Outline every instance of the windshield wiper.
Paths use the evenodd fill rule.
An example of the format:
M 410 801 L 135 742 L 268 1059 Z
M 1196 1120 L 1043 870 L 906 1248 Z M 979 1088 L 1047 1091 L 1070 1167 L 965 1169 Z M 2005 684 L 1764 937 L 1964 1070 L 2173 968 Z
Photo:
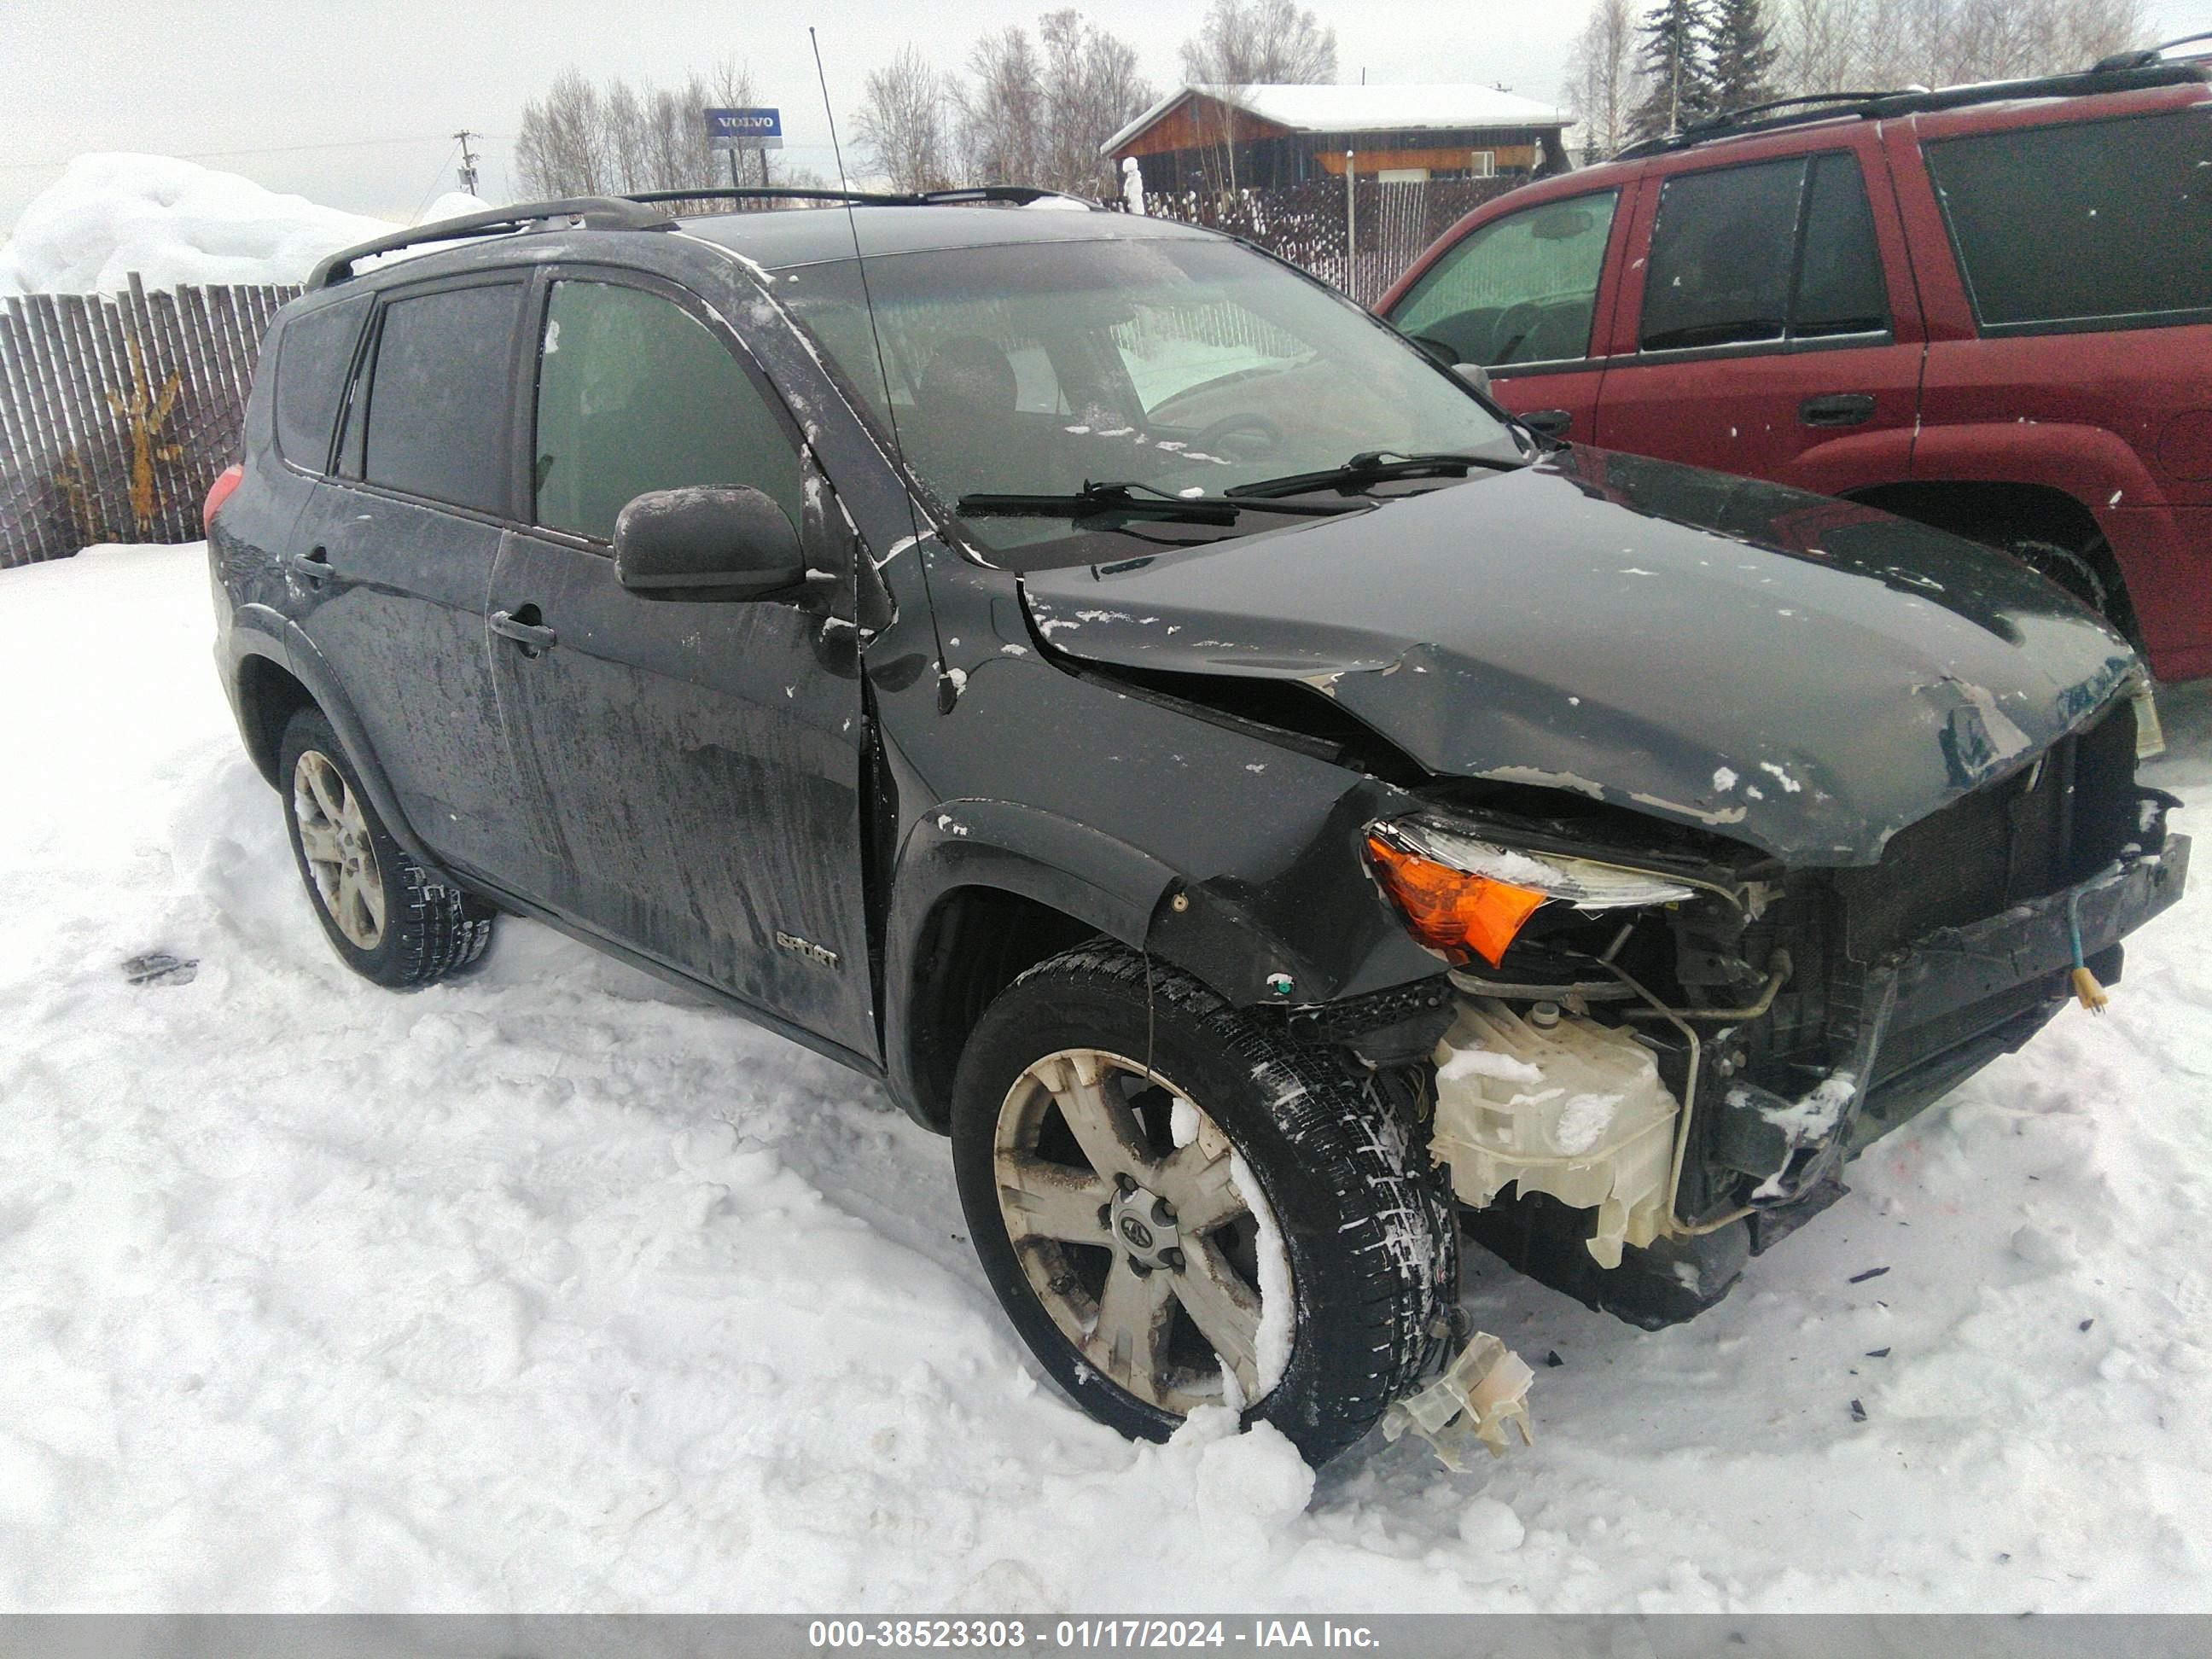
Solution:
M 1103 519 L 1119 521 L 1148 520 L 1232 526 L 1244 512 L 1263 512 L 1295 516 L 1328 516 L 1364 508 L 1365 502 L 1283 504 L 1234 499 L 1240 490 L 1224 495 L 1175 495 L 1139 482 L 1086 483 L 1079 491 L 1066 494 L 969 494 L 956 502 L 955 512 L 964 517 L 1064 517 L 1074 520 Z
M 1224 493 L 1230 497 L 1271 499 L 1328 489 L 1352 489 L 1392 480 L 1443 476 L 1462 477 L 1475 468 L 1501 471 L 1519 471 L 1527 462 L 1458 453 L 1400 453 L 1385 450 L 1358 453 L 1340 466 L 1233 486 Z

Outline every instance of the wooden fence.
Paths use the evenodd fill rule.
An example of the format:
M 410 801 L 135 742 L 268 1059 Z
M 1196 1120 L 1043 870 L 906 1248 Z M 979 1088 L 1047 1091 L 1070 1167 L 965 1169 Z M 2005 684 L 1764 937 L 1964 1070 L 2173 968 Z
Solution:
M 1502 195 L 1523 180 L 1503 178 L 1394 182 L 1360 179 L 1350 202 L 1341 179 L 1232 191 L 1146 192 L 1147 213 L 1234 234 L 1267 248 L 1364 303 L 1374 303 L 1437 236 L 1472 209 Z
M 200 505 L 215 477 L 236 456 L 242 414 L 261 341 L 278 307 L 300 290 L 277 286 L 189 287 L 149 294 L 134 273 L 127 293 L 111 295 L 35 295 L 0 301 L 0 568 L 64 556 L 100 541 L 190 542 L 201 537 Z

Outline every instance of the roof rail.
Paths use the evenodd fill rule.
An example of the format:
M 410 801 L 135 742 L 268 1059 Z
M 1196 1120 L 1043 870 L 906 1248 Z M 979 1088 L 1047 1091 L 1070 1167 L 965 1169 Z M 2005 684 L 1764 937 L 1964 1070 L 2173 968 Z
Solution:
M 2164 42 L 2149 48 L 2116 53 L 2099 61 L 2092 72 L 2105 72 L 2141 67 L 2162 61 L 2164 53 L 2177 46 L 2204 41 L 2212 41 L 2212 31 L 2202 31 Z
M 563 198 L 495 209 L 399 231 L 339 250 L 315 264 L 306 284 L 310 290 L 326 288 L 351 278 L 356 261 L 422 244 L 465 240 L 520 230 L 550 219 L 567 218 L 587 228 L 650 228 L 673 224 L 665 216 L 653 213 L 637 200 L 598 196 Z
M 727 186 L 669 189 L 624 193 L 623 200 L 647 204 L 698 201 L 805 200 L 867 205 L 917 206 L 976 204 L 1004 204 L 1023 205 L 1050 197 L 1066 199 L 1095 210 L 1103 210 L 1096 200 L 1052 189 L 1029 185 L 989 185 L 910 192 L 887 192 L 799 186 Z
M 2157 54 L 2185 41 L 2173 41 L 2148 52 L 2120 54 L 2084 71 L 1934 89 L 1916 87 L 1877 93 L 1838 93 L 1765 103 L 1725 113 L 1671 135 L 1646 139 L 1623 149 L 1612 160 L 1632 161 L 1686 149 L 1714 140 L 1838 118 L 1880 118 L 1940 111 L 2009 99 L 2081 96 L 2212 80 L 2212 67 L 2195 59 L 2164 60 Z M 1763 119 L 1746 119 L 1779 109 L 1790 111 Z
M 639 204 L 659 204 L 696 201 L 801 200 L 862 204 L 909 204 L 918 199 L 909 195 L 802 186 L 710 186 L 692 189 L 675 188 L 624 193 L 621 199 Z

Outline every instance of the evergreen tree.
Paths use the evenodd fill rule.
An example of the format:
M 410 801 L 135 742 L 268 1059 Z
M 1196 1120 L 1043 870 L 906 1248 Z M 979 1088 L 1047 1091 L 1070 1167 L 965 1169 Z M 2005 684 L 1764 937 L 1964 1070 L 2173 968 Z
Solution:
M 1649 78 L 1650 94 L 1632 117 L 1632 135 L 1636 140 L 1667 136 L 1707 118 L 1715 112 L 1711 54 L 1711 0 L 1660 0 L 1642 26 L 1642 61 Z
M 1770 76 L 1779 56 L 1779 47 L 1771 43 L 1761 0 L 1719 0 L 1712 24 L 1711 69 L 1713 102 L 1717 113 L 1741 110 L 1778 96 L 1778 90 Z

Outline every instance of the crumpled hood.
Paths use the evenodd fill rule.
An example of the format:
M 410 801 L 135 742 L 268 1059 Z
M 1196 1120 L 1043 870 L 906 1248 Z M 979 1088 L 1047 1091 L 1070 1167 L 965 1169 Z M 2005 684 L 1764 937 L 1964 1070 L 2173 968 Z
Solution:
M 2047 582 L 1972 544 L 1844 501 L 1641 458 L 1575 447 L 1516 473 L 1484 475 L 1366 513 L 1115 563 L 1030 573 L 1023 583 L 1033 621 L 1054 649 L 1079 659 L 1141 669 L 1305 680 L 1434 772 L 1573 790 L 1657 816 L 1705 826 L 1796 863 L 1872 863 L 1890 835 L 2033 756 L 2097 712 L 2133 681 L 2138 665 L 2121 638 Z

